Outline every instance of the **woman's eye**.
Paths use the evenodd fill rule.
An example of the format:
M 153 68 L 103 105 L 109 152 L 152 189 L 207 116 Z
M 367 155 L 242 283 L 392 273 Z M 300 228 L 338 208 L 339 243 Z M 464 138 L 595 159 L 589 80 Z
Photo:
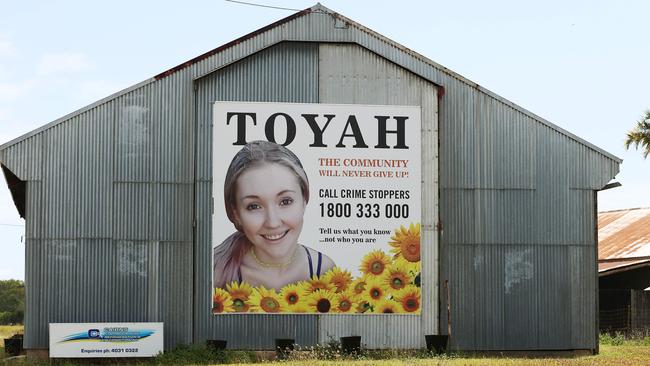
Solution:
M 247 211 L 248 210 L 255 210 L 260 208 L 261 206 L 259 204 L 255 203 L 252 203 L 246 206 Z
M 292 204 L 295 201 L 291 198 L 285 198 L 280 201 L 280 205 L 284 206 Z

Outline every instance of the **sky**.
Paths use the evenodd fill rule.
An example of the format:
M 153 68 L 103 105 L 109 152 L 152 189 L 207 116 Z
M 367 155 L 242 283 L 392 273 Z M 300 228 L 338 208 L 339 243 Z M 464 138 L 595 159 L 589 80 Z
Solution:
M 622 159 L 619 173 L 615 179 L 623 186 L 599 193 L 599 211 L 650 206 L 650 159 L 644 160 L 640 151 L 624 150 L 623 143 L 626 133 L 650 106 L 650 53 L 647 21 L 650 5 L 648 1 L 549 0 L 543 1 L 430 1 L 333 0 L 321 2 L 327 7 L 429 58 Z M 119 91 L 293 13 L 289 11 L 238 4 L 222 0 L 202 1 L 125 1 L 0 0 L 2 4 L 0 16 L 0 143 L 6 142 L 113 93 Z M 24 221 L 19 216 L 5 184 L 0 184 L 0 279 L 24 278 Z M 312 7 L 315 1 L 291 0 L 258 0 L 258 4 L 297 9 Z

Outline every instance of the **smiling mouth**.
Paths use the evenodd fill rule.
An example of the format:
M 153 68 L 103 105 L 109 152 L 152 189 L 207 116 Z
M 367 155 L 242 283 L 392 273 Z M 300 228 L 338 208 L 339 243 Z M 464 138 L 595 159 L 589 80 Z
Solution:
M 285 232 L 277 234 L 270 234 L 262 235 L 264 238 L 270 241 L 276 241 L 282 239 L 289 231 L 290 230 L 285 231 Z

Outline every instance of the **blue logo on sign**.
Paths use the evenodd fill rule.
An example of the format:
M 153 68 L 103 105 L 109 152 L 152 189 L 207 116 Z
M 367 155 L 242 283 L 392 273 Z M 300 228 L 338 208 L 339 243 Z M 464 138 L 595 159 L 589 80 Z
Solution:
M 92 329 L 88 330 L 88 338 L 100 338 L 100 331 L 97 329 Z

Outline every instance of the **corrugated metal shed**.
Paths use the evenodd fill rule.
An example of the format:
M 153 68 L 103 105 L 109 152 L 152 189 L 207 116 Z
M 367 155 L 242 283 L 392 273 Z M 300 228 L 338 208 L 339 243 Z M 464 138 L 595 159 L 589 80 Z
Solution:
M 270 348 L 274 338 L 293 338 L 304 346 L 351 332 L 362 334 L 370 347 L 417 347 L 423 344 L 422 334 L 448 331 L 446 307 L 451 308 L 452 349 L 595 349 L 597 345 L 596 313 L 596 191 L 617 174 L 621 160 L 434 62 L 318 4 L 286 18 L 95 103 L 0 146 L 0 162 L 28 186 L 22 199 L 26 208 L 26 348 L 47 348 L 47 322 L 89 321 L 164 321 L 167 347 L 214 338 L 227 338 L 231 347 Z M 327 316 L 235 315 L 217 320 L 209 315 L 209 269 L 211 165 L 210 101 L 221 100 L 421 105 L 431 123 L 423 134 L 423 240 L 432 245 L 424 251 L 424 280 L 430 283 L 422 317 L 383 317 L 374 321 Z
M 599 240 L 598 249 L 598 270 L 601 275 L 610 273 L 614 270 L 620 270 L 650 263 L 650 208 L 634 208 L 630 209 L 602 212 L 598 214 L 598 236 Z

